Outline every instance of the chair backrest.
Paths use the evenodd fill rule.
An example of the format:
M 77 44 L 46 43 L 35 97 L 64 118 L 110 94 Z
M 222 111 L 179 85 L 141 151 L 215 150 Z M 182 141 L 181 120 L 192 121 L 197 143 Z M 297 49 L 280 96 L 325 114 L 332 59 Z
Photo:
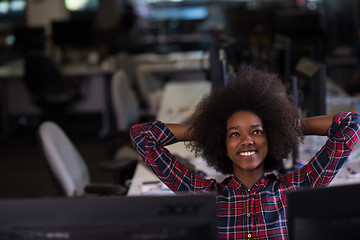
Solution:
M 83 196 L 85 193 L 84 187 L 90 183 L 90 178 L 88 169 L 82 157 L 72 142 L 63 130 L 55 123 L 50 121 L 46 121 L 41 124 L 38 131 L 41 147 L 44 157 L 47 162 L 50 169 L 51 173 L 60 186 L 67 197 Z
M 111 81 L 111 98 L 114 116 L 115 116 L 115 124 L 118 131 L 127 131 L 129 127 L 140 119 L 140 105 L 137 97 L 134 90 L 132 89 L 131 85 L 127 76 L 123 70 L 117 70 L 114 74 Z
M 137 68 L 136 79 L 141 99 L 144 106 L 147 110 L 148 111 L 148 115 L 152 115 L 155 116 L 158 110 L 160 102 L 162 95 L 162 89 L 161 80 L 159 79 L 150 72 L 141 68 L 141 66 Z

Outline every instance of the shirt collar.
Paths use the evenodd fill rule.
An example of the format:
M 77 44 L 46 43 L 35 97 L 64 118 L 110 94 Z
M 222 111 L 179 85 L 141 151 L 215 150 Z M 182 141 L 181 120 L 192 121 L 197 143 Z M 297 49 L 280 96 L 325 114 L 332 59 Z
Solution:
M 242 192 L 243 194 L 254 193 L 260 192 L 269 182 L 273 182 L 276 178 L 275 174 L 271 173 L 269 173 L 260 178 L 250 189 L 245 188 L 245 187 L 236 177 L 232 176 L 230 176 L 224 179 L 222 183 L 222 184 L 226 185 L 235 190 L 238 191 Z

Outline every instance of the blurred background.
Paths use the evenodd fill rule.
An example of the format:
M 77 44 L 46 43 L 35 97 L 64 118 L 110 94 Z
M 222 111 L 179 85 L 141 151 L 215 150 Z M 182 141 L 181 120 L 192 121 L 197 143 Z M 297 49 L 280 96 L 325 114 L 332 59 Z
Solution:
M 232 0 L 228 1 L 204 0 L 87 0 L 55 0 L 51 1 L 41 0 L 0 0 L 1 63 L 23 56 L 24 52 L 30 48 L 43 48 L 58 60 L 76 60 L 76 57 L 83 57 L 95 52 L 94 61 L 100 61 L 111 55 L 121 52 L 134 53 L 142 53 L 146 52 L 165 53 L 177 51 L 206 50 L 213 46 L 232 47 L 237 62 L 246 61 L 253 63 L 261 62 L 266 66 L 267 51 L 271 50 L 278 34 L 291 38 L 292 52 L 292 63 L 296 63 L 300 56 L 308 56 L 330 64 L 329 69 L 338 68 L 340 64 L 355 67 L 359 52 L 359 3 L 354 0 L 337 1 L 333 0 Z M 31 30 L 24 34 L 27 28 Z M 75 56 L 74 50 L 79 54 Z
M 333 113 L 339 110 L 358 110 L 358 93 L 360 89 L 359 59 L 360 55 L 359 35 L 360 3 L 355 0 L 137 0 L 0 0 L 0 106 L 1 110 L 0 175 L 0 197 L 35 197 L 52 196 L 52 186 L 47 168 L 39 150 L 36 135 L 39 124 L 46 119 L 56 120 L 70 136 L 86 159 L 95 182 L 111 180 L 111 176 L 97 170 L 97 163 L 112 158 L 118 141 L 109 143 L 112 133 L 118 129 L 111 99 L 111 86 L 110 81 L 117 70 L 122 69 L 128 77 L 131 86 L 140 102 L 139 107 L 144 116 L 156 118 L 164 85 L 171 81 L 204 79 L 216 86 L 225 86 L 240 64 L 250 64 L 280 76 L 306 115 Z M 39 97 L 40 91 L 50 80 L 40 81 L 49 77 L 30 75 L 38 73 L 50 74 L 50 67 L 41 66 L 34 70 L 30 66 L 38 56 L 46 56 L 57 69 L 56 79 L 61 75 L 71 81 L 76 93 L 69 101 L 55 105 L 46 101 L 44 96 Z M 122 130 L 127 132 L 128 124 Z

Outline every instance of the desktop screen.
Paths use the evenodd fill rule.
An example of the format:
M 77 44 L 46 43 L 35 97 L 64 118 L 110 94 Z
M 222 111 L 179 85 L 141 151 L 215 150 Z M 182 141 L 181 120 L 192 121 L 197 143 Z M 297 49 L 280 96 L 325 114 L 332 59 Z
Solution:
M 18 27 L 14 29 L 14 48 L 21 51 L 28 52 L 26 51 L 37 50 L 44 50 L 46 45 L 45 28 L 41 27 Z
M 326 114 L 326 65 L 311 59 L 303 57 L 299 60 L 296 66 L 296 72 L 295 74 L 298 78 L 298 86 L 300 94 L 299 100 L 299 104 L 304 113 L 304 115 L 309 117 L 318 115 L 322 115 Z
M 213 89 L 214 88 L 223 87 L 227 85 L 234 77 L 235 75 L 234 66 L 228 63 L 227 54 L 225 50 L 225 49 L 214 47 L 209 50 L 210 65 L 209 72 L 209 80 L 211 81 Z
M 68 47 L 75 47 L 77 48 L 88 47 L 94 44 L 94 31 L 93 22 L 86 20 L 71 20 L 67 21 L 52 21 L 52 40 L 55 44 L 65 48 Z
M 105 240 L 119 239 L 140 240 L 144 239 L 151 240 L 169 239 L 184 240 L 215 240 L 217 235 L 215 195 L 172 195 L 169 196 L 110 197 L 90 198 L 67 198 L 45 199 L 18 199 L 0 200 L 0 239 L 15 239 L 19 240 L 28 239 L 32 240 L 45 239 Z
M 274 26 L 276 26 L 274 30 L 278 33 L 286 35 L 290 37 L 302 37 L 306 36 L 307 37 L 320 36 L 323 32 L 321 24 L 321 14 L 317 11 L 312 11 L 305 8 L 295 8 L 291 9 L 284 8 L 286 9 L 277 9 L 274 13 Z
M 360 184 L 340 186 L 317 189 L 309 189 L 293 191 L 288 192 L 287 196 L 288 202 L 288 227 L 290 240 L 319 240 L 358 239 L 360 226 L 360 207 L 359 203 L 360 191 Z

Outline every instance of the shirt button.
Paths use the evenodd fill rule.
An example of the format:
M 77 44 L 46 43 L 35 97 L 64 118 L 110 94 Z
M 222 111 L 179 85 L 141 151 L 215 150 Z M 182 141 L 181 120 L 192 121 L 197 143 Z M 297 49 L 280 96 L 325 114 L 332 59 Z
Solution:
M 251 234 L 250 233 L 246 236 L 249 238 L 251 238 Z
M 247 213 L 247 217 L 250 217 L 250 213 Z

